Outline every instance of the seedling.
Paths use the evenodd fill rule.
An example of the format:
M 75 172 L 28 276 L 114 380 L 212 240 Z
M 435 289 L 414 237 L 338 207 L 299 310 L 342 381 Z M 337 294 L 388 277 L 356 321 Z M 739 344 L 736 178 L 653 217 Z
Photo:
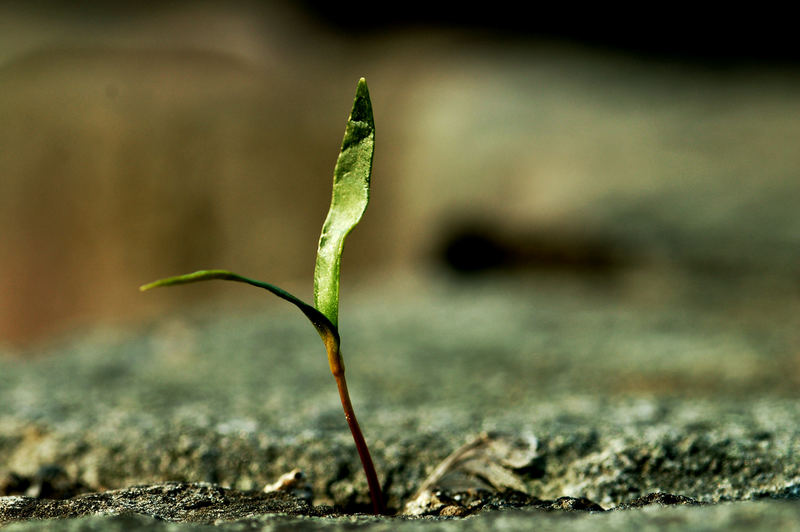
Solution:
M 334 170 L 332 201 L 319 241 L 314 278 L 314 306 L 308 304 L 279 287 L 223 270 L 203 270 L 188 274 L 163 279 L 141 286 L 139 290 L 217 279 L 240 282 L 262 288 L 295 305 L 310 321 L 321 337 L 326 349 L 330 369 L 335 379 L 346 418 L 367 478 L 373 509 L 376 514 L 384 513 L 385 509 L 380 486 L 368 448 L 357 421 L 349 395 L 345 378 L 345 369 L 341 353 L 338 325 L 339 284 L 341 257 L 345 238 L 361 218 L 368 204 L 370 180 L 374 148 L 374 124 L 371 103 L 365 78 L 361 78 L 358 83 L 352 110 L 348 119 L 340 152 Z

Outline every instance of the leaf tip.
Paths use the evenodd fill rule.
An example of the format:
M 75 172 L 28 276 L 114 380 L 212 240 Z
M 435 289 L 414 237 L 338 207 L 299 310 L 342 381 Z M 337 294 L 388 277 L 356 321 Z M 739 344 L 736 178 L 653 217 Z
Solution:
M 370 129 L 374 129 L 372 110 L 372 106 L 366 80 L 363 76 L 358 82 L 352 110 L 349 119 L 350 121 L 363 122 L 367 123 Z
M 158 281 L 140 285 L 139 287 L 139 291 L 142 292 L 148 291 L 155 287 L 160 286 L 159 285 Z

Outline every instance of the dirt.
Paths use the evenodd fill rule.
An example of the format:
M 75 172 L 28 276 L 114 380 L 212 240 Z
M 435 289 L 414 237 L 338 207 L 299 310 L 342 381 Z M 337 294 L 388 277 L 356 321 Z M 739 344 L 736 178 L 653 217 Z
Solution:
M 22 530 L 44 517 L 70 516 L 50 525 L 93 529 L 222 526 L 234 530 L 269 530 L 300 526 L 312 529 L 343 525 L 369 528 L 446 527 L 457 520 L 470 529 L 519 529 L 534 520 L 542 528 L 636 529 L 652 525 L 704 528 L 731 527 L 740 522 L 767 528 L 797 521 L 800 478 L 797 388 L 799 339 L 791 308 L 796 308 L 797 292 L 752 279 L 736 282 L 666 278 L 642 292 L 640 280 L 526 277 L 394 286 L 360 293 L 342 310 L 344 351 L 353 401 L 394 517 L 371 518 L 368 490 L 315 332 L 294 312 L 244 310 L 224 315 L 212 308 L 168 317 L 135 330 L 95 328 L 22 353 L 7 352 L 0 357 L 0 519 Z M 302 472 L 299 484 L 278 481 L 296 468 Z

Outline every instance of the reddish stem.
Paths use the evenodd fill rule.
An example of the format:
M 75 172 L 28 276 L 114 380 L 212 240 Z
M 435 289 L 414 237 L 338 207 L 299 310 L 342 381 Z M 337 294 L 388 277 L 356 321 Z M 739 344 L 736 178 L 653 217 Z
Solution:
M 353 437 L 367 480 L 374 513 L 378 515 L 385 514 L 385 508 L 380 484 L 366 443 L 356 418 L 347 387 L 345 376 L 345 369 L 339 346 L 339 338 L 335 328 L 326 330 L 320 332 L 326 347 L 330 369 L 336 381 L 341 401 L 347 422 Z
M 338 375 L 333 375 L 336 379 L 338 390 L 346 418 L 365 472 L 372 502 L 374 514 L 379 515 L 386 513 L 380 484 L 365 440 L 361 431 L 352 406 L 348 391 L 346 382 L 343 371 Z

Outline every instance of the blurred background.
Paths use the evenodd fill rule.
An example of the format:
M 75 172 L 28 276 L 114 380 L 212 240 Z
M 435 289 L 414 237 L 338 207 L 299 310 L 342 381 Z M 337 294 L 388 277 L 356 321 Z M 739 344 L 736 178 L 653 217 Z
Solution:
M 344 258 L 342 294 L 403 277 L 473 281 L 486 276 L 588 276 L 637 290 L 671 279 L 704 276 L 729 279 L 731 292 L 754 279 L 796 302 L 800 287 L 800 56 L 788 18 L 776 13 L 699 13 L 675 4 L 668 12 L 638 14 L 546 8 L 534 16 L 509 1 L 451 10 L 432 2 L 405 2 L 391 7 L 363 2 L 175 2 L 0 2 L 0 344 L 20 347 L 90 323 L 133 323 L 166 311 L 200 303 L 283 305 L 257 292 L 216 283 L 141 295 L 136 287 L 155 278 L 207 268 L 224 268 L 277 284 L 310 301 L 316 243 L 328 206 L 332 173 L 358 78 L 367 77 L 374 107 L 377 136 L 371 205 L 363 222 L 349 238 Z

